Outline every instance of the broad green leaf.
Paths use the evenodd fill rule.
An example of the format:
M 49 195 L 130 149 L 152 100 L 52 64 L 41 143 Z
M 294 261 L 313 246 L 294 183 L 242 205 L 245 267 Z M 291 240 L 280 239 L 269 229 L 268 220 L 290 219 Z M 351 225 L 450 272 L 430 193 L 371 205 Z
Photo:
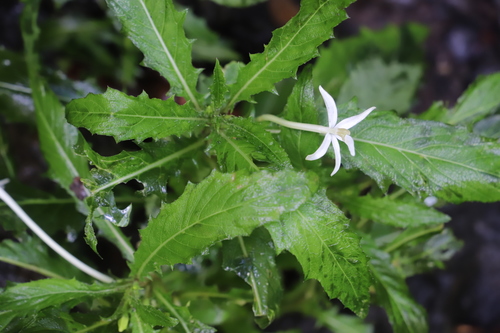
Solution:
M 354 139 L 356 148 L 356 156 L 350 156 L 345 145 L 340 146 L 343 152 L 342 162 L 346 168 L 358 168 L 376 181 L 384 191 L 391 182 L 413 193 L 427 193 L 454 203 L 466 201 L 477 201 L 490 202 L 500 200 L 500 144 L 488 141 L 468 132 L 465 128 L 448 126 L 437 122 L 409 119 L 402 119 L 389 112 L 374 111 L 363 121 L 351 129 L 351 134 Z M 346 116 L 356 114 L 360 111 L 351 110 Z M 348 109 L 355 109 L 349 104 Z M 340 111 L 341 116 L 345 113 Z
M 365 244 L 364 248 L 368 253 L 371 258 L 369 265 L 375 281 L 375 302 L 386 310 L 389 320 L 393 326 L 394 332 L 409 333 L 422 333 L 428 331 L 425 310 L 417 303 L 412 298 L 408 290 L 404 277 L 400 276 L 392 265 L 388 254 L 379 250 L 373 246 Z
M 216 60 L 213 75 L 213 82 L 210 88 L 211 98 L 211 105 L 216 112 L 221 108 L 226 100 L 228 92 L 229 92 L 222 69 L 218 60 Z
M 350 70 L 358 63 L 374 58 L 381 58 L 388 63 L 396 61 L 402 63 L 410 64 L 422 62 L 423 58 L 422 52 L 419 52 L 427 34 L 427 28 L 421 25 L 415 24 L 409 24 L 401 26 L 390 25 L 383 29 L 379 30 L 373 30 L 366 28 L 361 28 L 358 36 L 339 40 L 332 41 L 329 45 L 320 48 L 320 55 L 314 65 L 313 71 L 314 83 L 315 86 L 321 85 L 333 96 L 338 96 L 341 88 L 348 78 Z M 374 77 L 369 79 L 373 81 Z
M 314 124 L 318 124 L 318 112 L 315 102 L 315 89 L 312 83 L 312 77 L 310 67 L 306 67 L 302 72 L 289 98 L 285 109 L 281 118 L 291 121 Z M 322 138 L 319 134 L 310 132 L 296 130 L 282 127 L 280 135 L 282 145 L 289 156 L 294 167 L 300 169 L 304 169 L 320 165 L 321 161 L 306 161 L 305 157 L 317 150 L 321 143 Z
M 259 170 L 253 160 L 269 162 L 272 169 L 282 169 L 290 167 L 290 162 L 287 155 L 270 133 L 266 131 L 264 124 L 255 122 L 251 119 L 238 117 L 231 117 L 220 121 L 217 132 L 214 131 L 210 136 L 211 142 L 211 148 L 214 152 L 222 169 L 227 172 L 244 169 L 255 170 Z
M 329 329 L 333 332 L 352 333 L 373 333 L 374 331 L 373 327 L 367 323 L 364 322 L 361 318 L 347 314 L 340 314 L 338 308 L 334 308 L 314 314 L 317 318 L 318 322 Z
M 500 107 L 500 73 L 496 73 L 488 76 L 481 77 L 472 84 L 469 87 L 459 99 L 457 104 L 449 116 L 447 117 L 446 122 L 453 125 L 466 123 L 470 121 L 474 122 L 483 117 L 489 114 Z
M 157 299 L 159 306 L 163 308 L 172 315 L 172 317 L 178 320 L 177 331 L 187 333 L 191 332 L 214 333 L 217 331 L 213 328 L 208 326 L 197 320 L 192 316 L 187 307 L 174 305 L 174 303 L 171 298 L 171 295 L 158 288 L 154 288 L 153 290 L 155 298 Z
M 0 243 L 0 261 L 30 270 L 46 276 L 56 278 L 71 278 L 75 277 L 82 278 L 81 272 L 58 256 L 49 255 L 47 247 L 37 238 L 29 236 L 25 236 L 19 243 L 12 240 L 6 239 Z
M 330 1 L 318 0 L 303 0 L 301 4 L 301 8 L 298 14 L 294 17 L 284 26 L 274 31 L 270 42 L 265 48 L 263 53 L 250 55 L 251 61 L 240 70 L 235 84 L 230 87 L 231 97 L 227 108 L 231 108 L 237 101 L 250 100 L 251 96 L 263 91 L 273 91 L 275 83 L 285 78 L 294 76 L 298 67 L 312 58 L 318 56 L 317 47 L 325 41 L 332 38 L 332 29 L 347 17 L 344 10 L 353 0 Z
M 356 67 L 350 72 L 347 81 L 342 85 L 338 99 L 338 103 L 346 103 L 356 96 L 358 101 L 358 106 L 365 109 L 374 106 L 381 110 L 395 110 L 400 114 L 409 111 L 413 97 L 417 88 L 422 71 L 420 65 L 410 65 L 393 62 L 386 64 L 379 58 L 374 58 L 358 63 Z
M 118 141 L 131 140 L 142 141 L 147 138 L 160 139 L 173 135 L 177 136 L 186 135 L 198 128 L 204 126 L 207 120 L 203 118 L 193 109 L 188 105 L 179 105 L 171 98 L 165 101 L 157 99 L 150 99 L 145 92 L 136 97 L 130 96 L 109 87 L 105 94 L 97 95 L 91 94 L 82 99 L 74 100 L 67 106 L 68 112 L 68 120 L 77 127 L 84 127 L 93 133 L 112 136 Z
M 197 185 L 189 184 L 180 198 L 173 203 L 163 206 L 157 217 L 150 220 L 148 226 L 141 231 L 142 240 L 135 255 L 135 261 L 131 266 L 131 274 L 141 277 L 156 269 L 161 265 L 170 265 L 180 263 L 188 263 L 191 258 L 201 253 L 216 242 L 242 235 L 247 235 L 258 226 L 269 221 L 276 221 L 282 213 L 296 209 L 311 195 L 312 180 L 304 174 L 288 171 L 284 171 L 273 174 L 265 172 L 256 172 L 249 176 L 242 173 L 228 174 L 214 173 Z
M 257 321 L 261 327 L 266 327 L 276 317 L 281 299 L 283 291 L 281 284 L 281 276 L 276 267 L 275 258 L 275 251 L 268 233 L 264 229 L 260 228 L 252 233 L 249 237 L 241 237 L 228 241 L 223 244 L 223 266 L 225 270 L 233 271 L 248 284 L 251 286 L 254 296 L 253 311 Z
M 191 62 L 191 54 L 192 42 L 185 37 L 183 26 L 186 12 L 176 12 L 172 0 L 106 0 L 108 5 L 121 22 L 125 31 L 134 44 L 141 50 L 145 57 L 144 64 L 157 71 L 168 80 L 171 87 L 171 92 L 185 97 L 193 103 L 195 109 L 200 110 L 200 94 L 195 90 L 200 70 L 195 69 Z
M 281 221 L 277 223 L 271 223 L 266 226 L 279 250 L 286 249 L 297 258 L 303 269 L 305 277 L 317 279 L 321 284 L 330 298 L 339 298 L 344 305 L 362 317 L 366 315 L 369 303 L 369 292 L 370 280 L 366 257 L 359 245 L 359 237 L 349 229 L 349 222 L 343 214 L 323 193 L 315 195 L 296 210 L 282 215 Z
M 379 223 L 386 224 L 397 227 L 414 227 L 422 225 L 433 225 L 445 223 L 449 221 L 450 217 L 434 209 L 419 203 L 413 202 L 405 202 L 393 200 L 389 197 L 375 198 L 369 195 L 359 197 L 346 197 L 344 201 L 340 196 L 338 198 L 351 214 L 374 221 Z
M 39 29 L 36 23 L 39 1 L 35 0 L 26 4 L 21 19 L 21 24 L 31 89 L 36 111 L 36 119 L 42 151 L 49 165 L 48 175 L 54 180 L 74 198 L 80 211 L 86 212 L 88 208 L 81 203 L 80 199 L 89 193 L 84 187 L 80 187 L 81 196 L 76 194 L 72 187 L 79 185 L 79 180 L 88 176 L 89 172 L 87 160 L 83 157 L 75 154 L 72 147 L 81 139 L 81 135 L 75 127 L 67 123 L 65 116 L 65 110 L 51 90 L 47 89 L 39 74 L 39 60 L 34 48 L 39 34 Z M 117 229 L 108 222 L 104 221 L 96 221 L 104 236 L 117 246 L 124 255 L 130 257 L 131 246 L 121 231 Z
M 51 306 L 58 306 L 66 302 L 79 303 L 76 301 L 88 298 L 95 298 L 122 292 L 129 286 L 115 284 L 97 285 L 99 284 L 89 285 L 75 280 L 59 279 L 45 279 L 16 285 L 5 290 L 0 296 L 0 324 L 3 318 L 9 317 L 12 313 L 17 317 L 21 317 L 33 311 L 39 311 Z

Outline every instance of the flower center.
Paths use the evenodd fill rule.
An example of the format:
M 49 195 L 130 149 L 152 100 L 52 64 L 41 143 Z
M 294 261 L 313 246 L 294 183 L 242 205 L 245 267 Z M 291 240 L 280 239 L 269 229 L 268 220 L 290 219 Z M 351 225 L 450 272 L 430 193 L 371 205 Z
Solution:
M 346 135 L 350 135 L 350 131 L 347 129 L 341 128 L 337 128 L 336 134 L 338 135 L 344 140 Z

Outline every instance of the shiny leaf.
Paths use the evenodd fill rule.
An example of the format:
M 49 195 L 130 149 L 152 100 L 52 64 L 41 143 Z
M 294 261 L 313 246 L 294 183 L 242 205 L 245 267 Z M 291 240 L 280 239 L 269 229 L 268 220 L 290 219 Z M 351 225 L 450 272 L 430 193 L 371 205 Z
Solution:
M 280 223 L 271 223 L 266 226 L 270 232 L 277 248 L 281 250 L 286 249 L 297 258 L 303 269 L 305 277 L 317 279 L 321 284 L 330 298 L 339 298 L 344 305 L 363 318 L 367 313 L 369 302 L 369 293 L 368 289 L 371 283 L 367 265 L 367 259 L 359 245 L 359 237 L 349 229 L 349 224 L 347 219 L 339 209 L 323 194 L 316 194 L 298 209 L 282 215 Z
M 148 226 L 141 231 L 142 240 L 135 255 L 135 262 L 131 265 L 132 275 L 143 276 L 163 265 L 170 265 L 178 263 L 188 263 L 191 258 L 201 253 L 214 243 L 241 235 L 247 235 L 258 226 L 269 221 L 277 220 L 282 213 L 295 209 L 310 196 L 310 180 L 303 174 L 287 171 L 274 174 L 263 172 L 256 172 L 249 176 L 241 173 L 231 174 L 214 173 L 197 185 L 189 184 L 181 197 L 173 203 L 163 206 L 157 217 L 150 220 Z

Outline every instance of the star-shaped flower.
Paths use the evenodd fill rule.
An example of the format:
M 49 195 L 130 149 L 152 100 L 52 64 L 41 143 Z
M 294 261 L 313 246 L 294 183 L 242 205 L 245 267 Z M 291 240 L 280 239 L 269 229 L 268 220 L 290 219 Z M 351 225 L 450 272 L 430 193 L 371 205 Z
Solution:
M 328 150 L 330 142 L 334 150 L 335 158 L 335 166 L 331 176 L 332 176 L 340 169 L 341 161 L 340 147 L 338 140 L 345 142 L 349 149 L 350 155 L 355 156 L 354 140 L 350 135 L 349 129 L 356 125 L 368 116 L 376 107 L 371 107 L 358 115 L 344 119 L 337 124 L 337 108 L 334 99 L 319 85 L 319 89 L 326 106 L 328 117 L 329 127 L 318 125 L 301 123 L 288 121 L 272 115 L 265 114 L 257 118 L 258 121 L 268 120 L 290 128 L 314 132 L 325 134 L 325 138 L 317 151 L 312 154 L 307 156 L 305 160 L 315 160 L 324 156 Z
M 345 142 L 348 147 L 349 151 L 352 156 L 355 156 L 354 140 L 350 135 L 349 129 L 356 125 L 368 116 L 375 108 L 374 106 L 370 108 L 358 115 L 344 119 L 337 124 L 337 120 L 338 114 L 336 104 L 333 98 L 319 85 L 319 89 L 326 106 L 330 131 L 326 133 L 323 141 L 317 151 L 312 154 L 307 156 L 305 160 L 315 160 L 323 157 L 326 153 L 331 142 L 335 155 L 335 166 L 331 176 L 332 176 L 340 169 L 341 159 L 340 147 L 338 140 Z

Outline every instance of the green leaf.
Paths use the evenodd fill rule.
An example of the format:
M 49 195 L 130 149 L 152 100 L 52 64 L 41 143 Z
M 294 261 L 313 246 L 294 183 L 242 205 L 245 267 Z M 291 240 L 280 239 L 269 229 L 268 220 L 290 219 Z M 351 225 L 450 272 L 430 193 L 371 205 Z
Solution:
M 28 269 L 48 277 L 59 278 L 63 278 L 82 277 L 81 271 L 70 265 L 59 256 L 50 256 L 47 247 L 37 238 L 26 235 L 20 242 L 15 242 L 9 239 L 5 240 L 0 243 L 0 261 Z
M 372 326 L 364 322 L 361 318 L 347 314 L 340 314 L 338 308 L 334 308 L 324 311 L 322 311 L 318 314 L 316 313 L 317 318 L 318 322 L 329 329 L 333 332 L 352 333 L 373 333 L 374 330 Z
M 280 223 L 271 223 L 266 226 L 270 232 L 276 246 L 280 250 L 286 249 L 297 258 L 303 269 L 306 278 L 314 278 L 320 282 L 330 298 L 339 298 L 344 305 L 362 317 L 366 315 L 369 304 L 369 294 L 368 289 L 371 283 L 367 264 L 367 259 L 359 245 L 359 237 L 349 229 L 349 222 L 343 214 L 323 193 L 315 195 L 298 209 L 282 215 Z
M 21 317 L 33 311 L 39 311 L 51 306 L 58 306 L 69 301 L 74 302 L 86 298 L 95 298 L 122 292 L 129 286 L 116 284 L 97 285 L 99 284 L 89 285 L 75 280 L 59 279 L 45 279 L 16 285 L 9 288 L 0 295 L 0 323 L 2 323 L 2 319 L 10 316 L 14 313 L 16 317 Z
M 465 92 L 459 99 L 457 104 L 449 116 L 447 117 L 446 122 L 453 125 L 458 124 L 465 124 L 469 122 L 474 122 L 489 114 L 500 107 L 500 94 L 498 93 L 500 90 L 500 73 L 480 77 L 472 84 L 471 84 Z
M 432 225 L 445 223 L 449 221 L 450 217 L 436 210 L 419 203 L 413 202 L 405 202 L 393 200 L 389 197 L 375 198 L 369 195 L 359 197 L 348 197 L 344 199 L 339 197 L 343 204 L 352 214 L 380 223 L 398 227 L 413 227 L 423 225 Z
M 260 170 L 255 164 L 253 160 L 269 162 L 272 169 L 284 169 L 290 167 L 290 162 L 287 155 L 270 133 L 266 131 L 264 124 L 255 122 L 251 119 L 238 117 L 230 117 L 220 122 L 218 130 L 210 135 L 211 143 L 211 149 L 214 151 L 222 170 L 228 172 L 244 169 L 253 170 Z
M 167 311 L 175 318 L 179 321 L 178 327 L 177 328 L 179 332 L 183 332 L 187 333 L 191 332 L 214 333 L 217 331 L 213 328 L 208 326 L 197 320 L 192 316 L 187 307 L 183 307 L 174 305 L 170 295 L 163 291 L 158 288 L 154 288 L 153 290 L 155 298 L 157 299 L 159 306 L 163 307 Z
M 141 277 L 156 269 L 161 265 L 170 265 L 180 263 L 188 263 L 191 258 L 201 253 L 216 242 L 242 235 L 247 235 L 258 226 L 264 223 L 277 220 L 282 213 L 296 209 L 310 196 L 311 190 L 308 186 L 314 186 L 306 175 L 290 171 L 284 171 L 274 174 L 263 172 L 256 172 L 249 176 L 241 173 L 229 174 L 214 173 L 197 185 L 189 184 L 180 198 L 171 204 L 163 206 L 157 217 L 150 220 L 149 225 L 141 231 L 142 240 L 135 255 L 135 261 L 131 266 L 131 274 Z
M 393 62 L 386 64 L 379 58 L 375 58 L 358 63 L 358 64 L 349 74 L 348 80 L 343 84 L 339 94 L 338 101 L 341 104 L 350 101 L 353 97 L 357 97 L 358 101 L 358 106 L 365 109 L 375 105 L 380 110 L 395 110 L 400 114 L 409 111 L 413 97 L 417 89 L 422 70 L 420 65 L 410 65 Z
M 277 314 L 283 291 L 281 284 L 281 277 L 276 267 L 275 258 L 275 251 L 268 233 L 265 229 L 259 228 L 252 233 L 249 237 L 240 237 L 223 243 L 223 266 L 225 270 L 233 271 L 248 284 L 251 286 L 254 296 L 253 311 L 255 316 L 258 323 L 262 328 L 267 326 L 273 321 Z
M 328 39 L 332 38 L 332 29 L 347 17 L 344 10 L 353 0 L 330 1 L 318 0 L 304 0 L 301 4 L 301 8 L 298 14 L 294 17 L 284 26 L 274 31 L 270 42 L 262 53 L 251 55 L 251 61 L 240 70 L 235 84 L 230 87 L 231 98 L 227 108 L 231 107 L 239 100 L 250 100 L 251 96 L 263 91 L 273 91 L 275 83 L 285 78 L 294 76 L 298 67 L 312 58 L 318 56 L 317 47 Z
M 197 112 L 188 105 L 179 105 L 171 98 L 165 101 L 157 99 L 150 99 L 145 92 L 137 97 L 130 96 L 109 87 L 104 94 L 97 95 L 89 94 L 86 98 L 74 100 L 67 106 L 68 112 L 68 120 L 77 127 L 84 127 L 93 133 L 112 136 L 118 141 L 131 140 L 142 141 L 147 138 L 159 139 L 174 135 L 178 136 L 187 135 L 196 129 L 205 125 L 206 119 L 202 118 Z
M 282 116 L 286 120 L 304 123 L 314 124 L 318 124 L 318 113 L 315 101 L 314 87 L 312 81 L 312 76 L 310 67 L 306 67 L 302 72 L 288 99 L 287 104 Z M 280 134 L 281 144 L 289 156 L 294 167 L 300 169 L 305 169 L 320 165 L 322 161 L 306 161 L 305 157 L 317 150 L 321 142 L 322 138 L 319 134 L 310 132 L 294 130 L 283 126 Z
M 226 100 L 228 92 L 229 92 L 222 69 L 218 60 L 216 60 L 213 75 L 213 82 L 210 88 L 211 98 L 211 105 L 214 109 L 218 111 L 223 105 Z
M 154 307 L 142 304 L 139 300 L 135 300 L 132 304 L 135 312 L 140 317 L 141 321 L 145 322 L 151 326 L 155 326 L 172 327 L 178 324 L 178 320 L 171 317 L 166 313 L 162 312 Z
M 374 246 L 365 244 L 364 248 L 368 253 L 371 258 L 369 265 L 375 281 L 375 302 L 386 310 L 389 320 L 393 326 L 394 332 L 409 333 L 419 333 L 428 332 L 425 310 L 417 303 L 412 298 L 409 292 L 404 279 L 395 269 L 392 265 L 388 254 L 375 248 Z
M 390 25 L 383 29 L 379 30 L 373 30 L 366 28 L 361 28 L 358 36 L 339 40 L 335 40 L 325 47 L 320 47 L 320 55 L 313 67 L 314 86 L 321 85 L 334 96 L 338 96 L 342 86 L 347 80 L 351 69 L 355 67 L 358 63 L 374 58 L 381 58 L 388 63 L 396 61 L 402 63 L 421 63 L 423 59 L 421 47 L 427 35 L 427 27 L 416 24 L 408 24 L 402 26 Z M 369 79 L 373 82 L 373 77 Z
M 178 94 L 185 97 L 193 103 L 195 109 L 200 110 L 200 94 L 195 90 L 200 70 L 195 69 L 191 62 L 191 54 L 192 42 L 185 37 L 183 27 L 186 12 L 176 12 L 172 0 L 106 0 L 108 5 L 123 25 L 124 29 L 132 41 L 144 54 L 144 64 L 157 71 L 168 80 L 173 94 Z
M 469 132 L 465 128 L 448 126 L 437 122 L 400 118 L 391 113 L 374 111 L 369 117 L 351 129 L 351 134 L 355 141 L 356 157 L 350 156 L 345 145 L 340 146 L 343 152 L 342 162 L 346 168 L 358 168 L 375 180 L 383 190 L 387 190 L 388 185 L 392 182 L 410 192 L 417 193 L 424 192 L 454 203 L 466 201 L 479 201 L 488 202 L 500 200 L 500 144 L 487 141 Z M 346 116 L 356 114 L 360 111 L 350 111 Z M 349 104 L 348 109 L 354 109 Z
M 473 128 L 473 132 L 481 136 L 496 139 L 500 139 L 500 115 L 497 114 L 484 119 L 477 122 Z

